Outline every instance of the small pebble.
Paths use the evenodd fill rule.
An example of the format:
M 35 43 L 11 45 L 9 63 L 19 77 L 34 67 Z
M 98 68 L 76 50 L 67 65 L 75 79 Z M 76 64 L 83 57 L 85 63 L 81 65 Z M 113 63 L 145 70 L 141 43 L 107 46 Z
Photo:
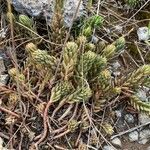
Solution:
M 134 119 L 133 115 L 129 114 L 126 114 L 125 117 L 124 117 L 128 124 L 129 123 L 134 123 Z
M 138 141 L 138 137 L 139 135 L 137 131 L 132 131 L 134 132 L 129 133 L 128 137 L 129 135 L 129 139 L 131 142 Z
M 146 124 L 144 123 L 150 122 L 150 117 L 148 115 L 141 113 L 138 115 L 139 122 L 142 124 Z
M 5 86 L 7 83 L 9 77 L 8 74 L 4 74 L 6 75 L 0 75 L 0 86 Z
M 112 147 L 113 146 L 106 145 L 103 147 L 103 150 L 117 150 Z
M 140 131 L 139 135 L 139 139 L 138 143 L 142 144 L 146 144 L 148 141 L 150 137 L 150 129 L 145 129 L 141 131 Z
M 120 139 L 119 138 L 115 138 L 111 141 L 113 145 L 118 147 L 122 147 L 122 144 Z
M 147 41 L 150 37 L 149 31 L 148 27 L 140 27 L 137 31 L 137 33 L 139 41 Z
M 0 150 L 9 150 L 7 148 L 3 147 L 4 140 L 0 137 Z
M 138 141 L 139 144 L 143 144 L 143 145 L 147 143 L 148 141 L 148 139 L 143 139 Z
M 6 36 L 6 30 L 3 28 L 4 29 L 0 30 L 0 38 L 5 38 Z
M 95 36 L 93 34 L 92 38 L 92 42 L 96 44 L 97 42 L 98 44 L 99 39 Z
M 123 31 L 123 26 L 118 25 L 116 26 L 115 27 L 115 28 L 118 33 L 122 33 Z
M 113 63 L 112 64 L 113 70 L 116 70 L 121 67 L 120 63 L 117 61 Z
M 122 117 L 122 113 L 121 110 L 116 110 L 115 113 L 117 118 L 121 118 Z
M 146 93 L 147 92 L 141 89 L 140 88 L 136 94 L 140 99 L 141 100 L 144 102 L 148 102 L 148 98 Z

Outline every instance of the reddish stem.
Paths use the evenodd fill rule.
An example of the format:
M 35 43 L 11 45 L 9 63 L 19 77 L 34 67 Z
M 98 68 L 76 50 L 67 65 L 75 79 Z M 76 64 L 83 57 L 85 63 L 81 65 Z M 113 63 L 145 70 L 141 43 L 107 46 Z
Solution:
M 3 106 L 0 106 L 0 110 L 5 112 L 11 115 L 17 117 L 15 118 L 19 118 L 21 117 L 17 114 L 7 109 L 2 107 Z
M 43 120 L 44 126 L 44 130 L 43 134 L 42 134 L 40 139 L 35 143 L 35 148 L 38 150 L 38 146 L 46 137 L 48 130 L 47 120 L 48 118 L 48 110 L 50 106 L 52 103 L 51 99 L 47 104 L 45 110 L 44 109 Z

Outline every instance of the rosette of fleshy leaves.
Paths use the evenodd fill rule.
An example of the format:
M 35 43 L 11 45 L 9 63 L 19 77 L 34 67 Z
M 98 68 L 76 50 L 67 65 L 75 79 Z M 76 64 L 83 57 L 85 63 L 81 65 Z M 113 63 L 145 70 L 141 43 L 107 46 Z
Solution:
M 83 26 L 83 31 L 82 31 L 84 36 L 89 37 L 92 35 L 94 27 L 95 28 L 97 28 L 102 26 L 104 21 L 104 18 L 103 17 L 98 15 L 93 15 L 95 16 L 92 16 L 86 20 Z
M 79 77 L 86 79 L 89 72 L 90 71 L 93 64 L 97 56 L 94 52 L 90 51 L 88 51 L 84 53 L 80 56 L 79 61 L 77 65 L 77 73 Z
M 33 33 L 36 33 L 36 28 L 35 28 L 33 20 L 26 15 L 22 14 L 20 14 L 19 17 L 19 22 L 22 26 L 24 33 L 27 33 L 27 35 L 33 38 L 34 38 L 37 36 Z
M 89 75 L 89 79 L 93 79 L 92 80 L 98 77 L 101 72 L 102 71 L 106 68 L 107 64 L 107 60 L 106 57 L 103 57 L 97 54 L 96 55 L 95 60 L 94 60 L 90 71 L 89 72 L 88 77 Z
M 29 54 L 30 59 L 33 65 L 37 67 L 37 69 L 46 69 L 51 71 L 55 71 L 56 69 L 58 60 L 55 57 L 48 54 L 47 51 L 38 49 L 33 43 L 29 43 L 26 45 L 26 49 Z
M 106 70 L 101 71 L 97 79 L 97 82 L 100 89 L 106 91 L 110 88 L 111 84 L 111 73 L 108 69 L 104 69 Z
M 144 113 L 148 115 L 150 115 L 150 103 L 148 102 L 143 102 L 138 96 L 134 95 L 133 94 L 130 98 L 130 102 L 133 107 L 139 111 Z
M 148 77 L 149 79 L 150 73 L 150 65 L 144 65 L 140 67 L 139 68 L 128 75 L 127 78 L 123 79 L 124 80 L 123 87 L 134 87 L 134 88 L 144 84 L 145 82 L 146 84 Z
M 107 66 L 107 62 L 106 58 L 99 55 L 91 51 L 88 51 L 84 53 L 80 56 L 79 64 L 78 62 L 77 67 L 77 75 L 82 78 L 78 78 L 81 79 L 83 78 L 89 80 L 95 79 L 104 68 L 105 70 L 106 64 Z
M 55 102 L 60 100 L 66 96 L 68 96 L 68 95 L 72 89 L 72 87 L 70 83 L 68 82 L 63 81 L 59 82 L 52 88 L 51 93 L 51 98 L 50 96 L 51 101 Z
M 68 80 L 69 78 L 73 76 L 74 72 L 75 66 L 77 62 L 78 46 L 75 42 L 68 42 L 65 47 L 63 53 L 63 55 L 62 68 L 63 66 L 62 71 L 61 73 L 64 79 L 64 80 Z
M 15 82 L 24 83 L 25 81 L 25 77 L 23 73 L 22 72 L 21 74 L 17 68 L 11 68 L 8 72 L 10 76 Z
M 109 59 L 116 55 L 120 54 L 123 50 L 125 46 L 125 39 L 122 35 L 122 37 L 118 38 L 116 41 L 111 44 L 107 45 L 103 50 L 102 52 L 102 56 L 107 58 L 108 59 Z
M 139 0 L 125 0 L 125 1 L 130 7 L 134 7 L 141 1 Z
M 92 95 L 92 91 L 89 86 L 90 85 L 82 85 L 84 86 L 79 86 L 71 93 L 66 97 L 68 98 L 66 98 L 68 103 L 72 103 L 79 102 L 77 103 L 83 102 L 87 102 Z

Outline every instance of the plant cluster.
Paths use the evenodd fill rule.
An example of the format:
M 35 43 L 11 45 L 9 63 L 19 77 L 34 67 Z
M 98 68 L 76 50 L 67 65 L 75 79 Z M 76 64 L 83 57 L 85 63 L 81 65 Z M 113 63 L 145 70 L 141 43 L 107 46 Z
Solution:
M 88 133 L 88 130 L 92 127 L 109 136 L 113 134 L 114 130 L 110 122 L 106 120 L 102 123 L 96 120 L 106 109 L 110 112 L 110 106 L 116 105 L 115 97 L 118 97 L 117 102 L 122 100 L 122 97 L 132 106 L 139 111 L 150 115 L 150 104 L 142 101 L 135 94 L 137 89 L 142 86 L 150 87 L 150 65 L 146 64 L 123 75 L 116 79 L 113 76 L 110 67 L 111 61 L 123 53 L 126 45 L 125 36 L 121 36 L 117 39 L 110 43 L 102 44 L 103 40 L 95 44 L 91 42 L 92 35 L 94 31 L 102 27 L 105 21 L 103 17 L 99 15 L 94 15 L 85 20 L 80 30 L 80 34 L 75 37 L 71 36 L 66 40 L 66 30 L 61 23 L 59 25 L 59 20 L 63 20 L 59 6 L 57 6 L 57 11 L 51 26 L 49 31 L 51 42 L 38 34 L 34 21 L 25 15 L 20 15 L 17 20 L 12 13 L 8 12 L 8 21 L 16 25 L 15 31 L 18 32 L 23 31 L 23 37 L 29 37 L 33 40 L 24 44 L 24 52 L 26 55 L 25 62 L 18 67 L 13 67 L 8 70 L 10 81 L 8 86 L 4 87 L 0 87 L 0 95 L 2 98 L 2 103 L 0 104 L 0 109 L 7 112 L 9 114 L 6 118 L 6 125 L 15 125 L 23 121 L 21 128 L 20 134 L 28 135 L 31 142 L 29 149 L 39 148 L 42 142 L 46 140 L 55 145 L 57 139 L 65 139 L 65 135 L 69 135 L 73 142 L 71 142 L 71 147 L 85 147 L 84 141 L 80 142 L 81 133 Z M 91 133 L 89 143 L 92 145 L 96 145 L 102 137 L 100 137 L 95 133 Z M 42 128 L 38 129 L 39 128 L 33 125 L 37 118 L 42 123 L 39 123 Z M 133 1 L 127 1 L 130 6 L 136 5 L 138 1 Z M 38 131 L 40 134 L 36 135 L 31 129 Z M 76 139 L 73 139 L 72 134 L 78 135 Z M 1 107 L 4 106 L 9 109 L 9 111 Z M 12 111 L 21 108 L 22 111 Z M 30 114 L 33 118 L 28 118 Z

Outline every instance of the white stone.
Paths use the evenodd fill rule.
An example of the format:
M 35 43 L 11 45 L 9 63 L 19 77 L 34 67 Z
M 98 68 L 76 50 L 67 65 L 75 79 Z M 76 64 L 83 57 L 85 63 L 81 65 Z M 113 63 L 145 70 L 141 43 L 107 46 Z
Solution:
M 139 89 L 136 94 L 140 99 L 141 100 L 145 102 L 148 102 L 148 98 L 146 93 L 147 92 L 141 89 Z
M 5 86 L 8 80 L 8 76 L 9 78 L 8 74 L 4 74 L 6 75 L 0 75 L 0 86 Z
M 113 73 L 113 74 L 115 77 L 120 76 L 121 72 L 120 71 L 116 71 L 114 72 Z
M 148 123 L 146 122 L 150 122 L 150 117 L 148 115 L 141 113 L 137 116 L 140 118 L 138 118 L 140 123 L 143 124 Z
M 14 7 L 16 10 L 17 11 L 21 13 L 25 13 L 30 15 L 34 17 L 41 17 L 41 15 L 44 19 L 47 18 L 47 21 L 50 22 L 51 22 L 52 19 L 54 14 L 55 4 L 55 0 L 12 0 L 12 3 Z M 70 27 L 71 25 L 72 19 L 76 11 L 79 1 L 80 0 L 65 0 L 64 5 L 64 22 L 65 26 Z M 76 18 L 77 18 L 85 14 L 84 5 L 83 6 L 83 1 L 81 1 L 77 14 Z
M 122 117 L 122 113 L 121 110 L 116 110 L 115 113 L 117 118 L 121 118 Z
M 122 147 L 122 144 L 120 139 L 118 138 L 114 138 L 111 142 L 114 146 L 121 147 Z
M 98 44 L 99 39 L 94 35 L 92 37 L 92 42 L 96 44 L 97 42 Z
M 150 32 L 148 28 L 149 27 L 140 27 L 139 29 L 138 27 L 137 33 L 139 41 L 147 41 L 150 37 Z
M 3 147 L 4 140 L 3 142 L 3 140 L 0 136 L 0 150 L 9 150 L 7 148 Z
M 126 114 L 124 117 L 127 122 L 130 123 L 134 123 L 134 119 L 133 115 L 129 114 Z
M 114 70 L 116 70 L 121 67 L 121 64 L 117 61 L 113 63 L 112 62 L 112 66 Z
M 145 144 L 149 141 L 150 135 L 150 129 L 145 129 L 141 131 L 140 130 L 139 137 L 139 141 L 137 141 L 141 144 Z
M 142 139 L 138 141 L 139 144 L 143 144 L 143 145 L 147 143 L 148 141 L 148 139 Z
M 116 26 L 115 27 L 116 31 L 120 33 L 122 33 L 123 30 L 123 26 L 118 25 Z
M 3 149 L 3 140 L 0 136 L 0 150 Z
M 117 150 L 111 146 L 107 145 L 106 144 L 103 148 L 103 150 Z
M 128 137 L 129 135 L 129 139 L 131 142 L 138 141 L 138 137 L 139 135 L 137 131 L 132 131 L 134 132 L 129 133 Z
M 5 38 L 6 36 L 6 30 L 3 28 L 4 29 L 0 30 L 0 38 Z

